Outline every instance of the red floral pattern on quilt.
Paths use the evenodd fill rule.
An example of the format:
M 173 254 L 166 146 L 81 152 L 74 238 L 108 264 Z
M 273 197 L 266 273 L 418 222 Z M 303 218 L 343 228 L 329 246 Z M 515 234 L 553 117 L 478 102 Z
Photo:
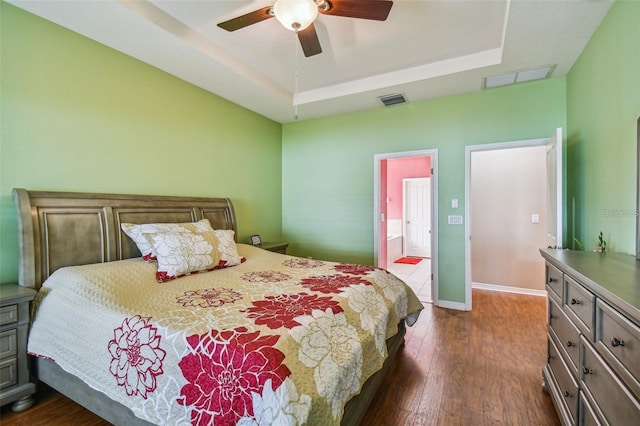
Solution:
M 288 274 L 283 273 L 275 271 L 260 271 L 256 272 L 249 272 L 242 275 L 241 278 L 246 281 L 253 282 L 278 282 L 285 281 L 291 278 Z
M 346 275 L 334 274 L 336 275 L 326 275 L 318 276 L 302 279 L 300 283 L 303 287 L 307 288 L 312 291 L 315 291 L 327 294 L 339 293 L 340 289 L 348 287 L 352 285 L 357 285 L 362 284 L 367 285 L 371 285 L 371 282 L 360 278 Z
M 325 297 L 304 293 L 296 294 L 283 294 L 275 296 L 268 296 L 262 300 L 253 302 L 253 306 L 242 312 L 249 312 L 248 317 L 254 320 L 257 325 L 265 325 L 272 329 L 277 329 L 282 327 L 290 329 L 301 324 L 296 321 L 295 317 L 306 315 L 310 315 L 315 310 L 325 311 L 330 308 L 334 314 L 343 312 L 343 308 L 339 306 L 339 302 L 334 300 L 330 296 Z
M 251 332 L 244 327 L 239 327 L 232 330 L 219 331 L 213 330 L 205 334 L 188 336 L 187 342 L 190 353 L 183 357 L 179 363 L 179 367 L 188 383 L 182 387 L 178 403 L 192 408 L 191 413 L 191 421 L 193 425 L 208 425 L 213 424 L 234 425 L 244 416 L 253 416 L 252 393 L 261 394 L 266 381 L 271 379 L 273 388 L 277 389 L 291 373 L 288 367 L 283 363 L 285 355 L 274 346 L 279 339 L 277 335 L 261 336 L 259 331 Z
M 339 264 L 334 267 L 336 271 L 353 275 L 365 275 L 370 272 L 377 270 L 378 268 L 371 266 L 355 264 Z
M 226 261 L 228 260 L 221 259 L 216 267 L 214 268 L 215 270 L 222 269 L 230 267 L 237 266 L 237 263 Z M 240 263 L 242 263 L 246 262 L 246 258 L 244 256 L 240 258 Z
M 148 392 L 153 392 L 156 388 L 156 376 L 163 374 L 162 363 L 167 352 L 160 348 L 161 337 L 158 332 L 157 328 L 149 324 L 150 318 L 144 318 L 137 315 L 123 320 L 122 326 L 114 329 L 114 338 L 108 343 L 108 349 L 112 357 L 110 365 L 110 371 L 116 379 L 119 386 L 123 386 L 128 396 L 140 395 L 146 399 Z
M 229 288 L 211 288 L 209 289 L 202 289 L 185 291 L 181 296 L 176 297 L 178 303 L 185 307 L 198 307 L 203 308 L 218 307 L 223 305 L 226 303 L 233 303 L 237 300 L 242 299 L 242 294 Z
M 294 258 L 283 261 L 283 265 L 291 268 L 310 269 L 316 268 L 324 265 L 323 261 L 313 259 L 299 258 Z

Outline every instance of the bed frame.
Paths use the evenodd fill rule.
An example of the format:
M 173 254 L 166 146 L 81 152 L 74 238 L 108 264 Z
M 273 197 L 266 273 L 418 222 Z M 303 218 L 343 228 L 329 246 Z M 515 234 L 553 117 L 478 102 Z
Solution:
M 13 197 L 18 211 L 19 267 L 19 282 L 21 286 L 39 289 L 43 282 L 57 269 L 67 266 L 107 262 L 142 256 L 136 246 L 121 230 L 120 223 L 149 223 L 190 222 L 207 218 L 215 229 L 229 229 L 237 232 L 233 203 L 227 198 L 214 198 L 57 192 L 42 192 L 13 189 Z M 128 408 L 108 398 L 100 392 L 95 390 L 76 377 L 67 373 L 52 361 L 33 357 L 32 375 L 109 422 L 118 425 L 146 425 L 150 424 L 135 416 Z M 367 380 L 360 394 L 353 397 L 346 405 L 342 425 L 358 425 L 361 420 L 388 370 L 396 353 L 404 342 L 405 326 L 401 321 L 398 334 L 387 341 L 389 355 L 381 370 Z

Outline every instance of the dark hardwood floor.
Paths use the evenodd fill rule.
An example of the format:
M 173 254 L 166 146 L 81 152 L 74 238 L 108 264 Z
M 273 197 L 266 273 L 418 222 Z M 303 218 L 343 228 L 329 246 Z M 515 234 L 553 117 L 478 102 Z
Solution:
M 473 290 L 473 312 L 464 312 L 437 308 L 427 305 L 418 322 L 408 329 L 405 346 L 396 357 L 389 376 L 385 379 L 361 425 L 415 425 L 560 425 L 549 395 L 543 392 L 541 370 L 546 360 L 546 298 Z M 9 405 L 1 409 L 0 422 L 1 426 L 18 425 L 109 425 L 106 422 L 47 387 L 39 389 L 37 405 L 22 413 L 12 413 Z

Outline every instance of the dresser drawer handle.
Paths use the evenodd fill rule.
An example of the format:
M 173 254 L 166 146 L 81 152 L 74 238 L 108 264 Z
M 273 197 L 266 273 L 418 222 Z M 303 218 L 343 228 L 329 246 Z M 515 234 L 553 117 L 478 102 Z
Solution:
M 591 369 L 587 367 L 583 367 L 583 374 L 587 375 L 589 374 L 593 374 L 593 373 L 592 369 Z
M 556 278 L 550 277 L 548 279 L 548 283 L 551 283 L 559 281 Z
M 581 301 L 574 298 L 572 298 L 570 302 L 571 305 L 577 305 L 581 304 Z
M 563 395 L 565 398 L 569 398 L 574 397 L 574 394 L 573 394 L 568 391 L 564 391 Z
M 619 339 L 615 337 L 614 336 L 611 340 L 611 345 L 612 347 L 625 346 L 624 341 Z
M 549 318 L 548 316 L 549 320 L 555 319 L 554 318 L 556 317 L 552 314 L 549 314 Z
M 574 347 L 577 345 L 574 342 L 568 341 L 567 342 L 567 347 Z

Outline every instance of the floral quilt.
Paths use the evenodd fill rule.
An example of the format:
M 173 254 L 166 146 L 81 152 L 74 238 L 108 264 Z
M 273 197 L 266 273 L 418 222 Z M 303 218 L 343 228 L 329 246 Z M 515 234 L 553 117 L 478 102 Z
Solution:
M 52 274 L 37 295 L 28 345 L 29 354 L 54 360 L 62 368 L 113 399 L 131 408 L 136 416 L 156 424 L 187 425 L 258 425 L 339 424 L 347 401 L 359 392 L 365 380 L 378 370 L 387 356 L 385 340 L 397 333 L 400 318 L 412 325 L 423 307 L 409 287 L 388 271 L 368 266 L 345 264 L 287 256 L 240 244 L 238 252 L 248 260 L 238 266 L 184 277 L 160 285 L 155 278 L 156 266 L 139 259 L 63 268 Z

